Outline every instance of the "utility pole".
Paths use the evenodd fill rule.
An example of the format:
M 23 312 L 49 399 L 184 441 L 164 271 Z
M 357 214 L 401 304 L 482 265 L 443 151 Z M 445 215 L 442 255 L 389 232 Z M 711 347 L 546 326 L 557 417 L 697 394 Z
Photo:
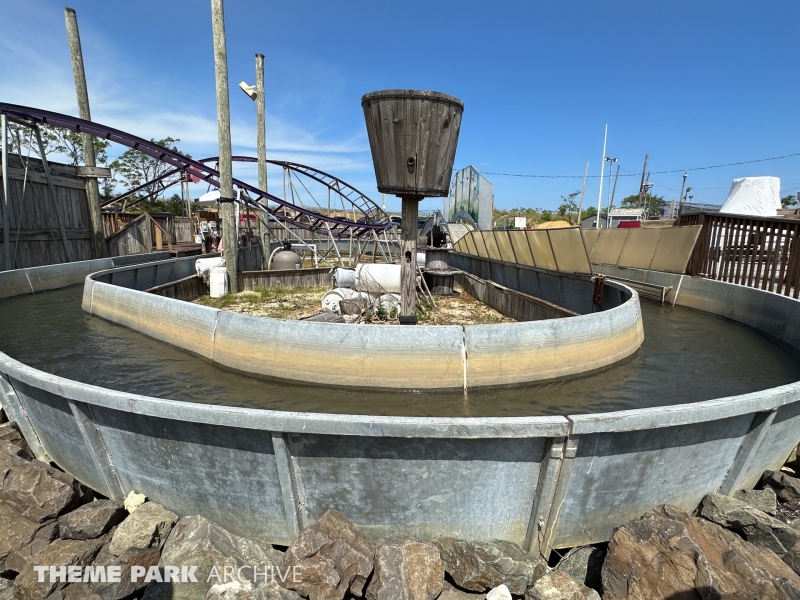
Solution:
M 68 40 L 70 49 L 80 119 L 91 120 L 90 107 L 77 20 L 76 11 L 71 8 L 64 8 Z M 99 185 L 96 177 L 85 178 L 85 185 L 92 230 L 92 244 L 95 258 L 105 258 L 107 254 L 100 202 Z M 85 166 L 96 167 L 96 160 L 93 136 L 87 133 L 82 133 Z
M 229 94 L 223 0 L 211 0 L 217 107 L 220 185 L 220 206 L 222 217 L 223 250 L 228 277 L 229 293 L 238 293 L 237 263 L 238 245 L 234 212 L 234 198 L 232 176 Z
M 611 221 L 611 212 L 613 205 L 618 178 L 619 177 L 620 165 L 618 165 L 614 181 L 613 189 L 611 193 L 610 199 L 607 216 L 607 228 L 610 227 Z
M 644 189 L 645 177 L 649 155 L 647 153 L 644 160 L 644 164 L 642 173 L 642 177 L 640 185 L 639 195 L 637 203 L 637 208 L 641 208 L 643 200 Z
M 686 171 L 683 175 L 682 184 L 681 190 L 678 199 L 678 216 L 680 216 L 683 203 L 683 199 L 684 189 L 686 183 L 687 175 Z
M 584 196 L 586 187 L 586 183 L 588 172 L 589 164 L 589 160 L 587 160 L 583 181 L 581 196 L 577 218 L 577 223 L 580 227 L 580 221 L 582 213 L 582 209 L 584 200 Z
M 264 59 L 264 54 L 256 54 L 256 86 L 257 136 L 258 170 L 259 189 L 268 192 L 268 181 L 266 157 L 266 130 L 265 115 L 266 111 L 265 100 Z
M 599 188 L 598 199 L 598 203 L 596 219 L 596 228 L 600 229 L 600 214 L 602 201 L 602 197 L 603 181 L 605 164 L 606 154 L 606 149 L 608 126 L 606 123 L 605 130 L 603 150 L 603 154 L 601 158 L 601 172 Z
M 256 94 L 257 134 L 258 172 L 259 189 L 268 192 L 268 179 L 266 157 L 266 114 L 264 68 L 264 54 L 255 54 L 256 74 Z M 266 236 L 262 236 L 261 220 L 259 218 L 258 223 L 259 236 L 262 246 L 262 268 L 266 269 L 270 252 L 270 231 L 267 220 Z M 264 243 L 266 237 L 266 246 Z

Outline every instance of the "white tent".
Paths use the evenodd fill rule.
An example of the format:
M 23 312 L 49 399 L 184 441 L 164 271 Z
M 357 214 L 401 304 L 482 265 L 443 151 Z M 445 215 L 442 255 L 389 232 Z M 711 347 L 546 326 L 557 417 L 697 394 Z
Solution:
M 780 191 L 780 181 L 778 177 L 765 176 L 763 177 L 749 177 L 734 179 L 728 197 L 719 212 L 724 213 L 764 216 L 777 216 L 777 210 L 781 208 Z

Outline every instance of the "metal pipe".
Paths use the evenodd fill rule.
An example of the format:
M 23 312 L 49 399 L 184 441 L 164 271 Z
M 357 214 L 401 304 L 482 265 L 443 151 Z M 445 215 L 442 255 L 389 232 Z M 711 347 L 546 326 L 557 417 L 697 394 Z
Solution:
M 73 8 L 65 8 L 65 16 L 67 33 L 72 63 L 80 119 L 91 121 L 90 106 L 76 12 Z M 90 177 L 85 180 L 85 185 L 90 218 L 92 229 L 92 242 L 95 258 L 105 258 L 107 254 L 100 202 L 99 186 L 96 177 Z M 83 133 L 84 164 L 89 167 L 96 167 L 96 160 L 93 136 L 88 133 Z
M 236 237 L 236 224 L 234 216 L 234 202 L 232 168 L 232 158 L 230 127 L 229 91 L 228 80 L 227 57 L 224 16 L 224 0 L 211 0 L 217 109 L 220 183 L 220 202 L 222 217 L 223 250 L 228 277 L 230 293 L 238 293 L 237 257 L 238 253 L 238 241 Z

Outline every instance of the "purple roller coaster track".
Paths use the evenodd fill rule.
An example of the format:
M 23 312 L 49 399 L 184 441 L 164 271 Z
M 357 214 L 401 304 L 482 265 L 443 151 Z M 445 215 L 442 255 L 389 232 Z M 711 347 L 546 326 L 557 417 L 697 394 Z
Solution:
M 340 179 L 312 167 L 290 162 L 267 161 L 272 164 L 306 176 L 334 191 L 353 206 L 362 216 L 354 220 L 323 214 L 270 194 L 238 179 L 233 179 L 234 187 L 240 191 L 239 198 L 244 204 L 269 213 L 277 220 L 311 231 L 327 234 L 329 230 L 334 237 L 349 237 L 360 238 L 386 229 L 392 226 L 388 216 L 379 206 L 366 196 Z M 103 206 L 116 202 L 153 184 L 178 174 L 183 174 L 202 181 L 219 188 L 219 171 L 205 164 L 216 162 L 216 156 L 198 161 L 144 139 L 95 122 L 45 110 L 0 102 L 0 112 L 13 119 L 56 126 L 108 140 L 139 151 L 172 166 L 171 170 L 154 180 L 103 203 Z M 243 162 L 256 162 L 256 158 L 237 156 L 233 160 Z

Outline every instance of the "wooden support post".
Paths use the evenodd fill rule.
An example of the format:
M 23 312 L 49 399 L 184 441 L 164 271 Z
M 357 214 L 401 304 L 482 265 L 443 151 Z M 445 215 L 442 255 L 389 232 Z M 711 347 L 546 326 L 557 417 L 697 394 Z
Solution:
M 86 120 L 91 120 L 89 100 L 76 13 L 73 8 L 65 8 L 65 15 L 67 32 L 71 56 L 80 118 Z M 95 258 L 103 258 L 107 255 L 100 203 L 99 185 L 96 178 L 87 178 L 85 182 L 89 212 L 92 230 L 92 243 Z M 84 165 L 91 167 L 96 167 L 96 161 L 93 136 L 83 133 Z
M 10 231 L 9 227 L 10 195 L 8 172 L 8 127 L 7 116 L 4 114 L 0 114 L 0 127 L 2 130 L 2 169 L 3 191 L 3 214 L 2 218 L 3 248 L 3 270 L 12 270 L 10 252 Z
M 256 87 L 257 139 L 258 173 L 259 189 L 268 192 L 268 179 L 266 157 L 265 91 L 264 74 L 264 54 L 256 54 Z M 269 258 L 269 227 L 266 228 L 266 236 L 262 235 L 261 220 L 258 219 L 258 232 L 262 247 L 262 268 L 266 269 Z
M 401 273 L 401 308 L 399 318 L 400 324 L 416 324 L 416 271 L 416 255 L 418 231 L 417 227 L 418 217 L 418 205 L 421 198 L 413 196 L 402 197 Z
M 224 17 L 224 0 L 211 0 L 217 108 L 220 185 L 220 200 L 222 223 L 223 250 L 228 276 L 230 293 L 238 293 L 238 280 L 237 267 L 238 245 L 234 212 L 234 197 L 232 179 L 232 171 L 229 96 L 226 43 Z

